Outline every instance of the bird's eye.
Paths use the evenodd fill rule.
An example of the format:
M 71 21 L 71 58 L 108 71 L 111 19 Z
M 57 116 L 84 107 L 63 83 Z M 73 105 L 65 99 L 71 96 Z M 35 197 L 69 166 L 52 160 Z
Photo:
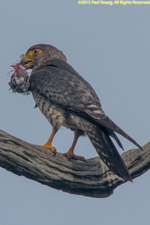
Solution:
M 33 52 L 34 54 L 38 54 L 39 53 L 39 49 L 34 49 Z
M 29 57 L 34 57 L 42 53 L 42 50 L 39 48 L 35 48 L 30 50 L 29 50 L 27 54 L 28 54 Z

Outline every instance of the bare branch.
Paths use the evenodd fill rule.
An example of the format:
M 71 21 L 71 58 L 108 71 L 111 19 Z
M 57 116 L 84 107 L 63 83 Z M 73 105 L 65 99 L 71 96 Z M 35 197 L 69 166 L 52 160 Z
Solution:
M 92 197 L 102 198 L 110 196 L 115 188 L 124 183 L 124 181 L 111 172 L 99 157 L 88 159 L 85 163 L 77 161 L 72 160 L 68 162 L 67 158 L 60 153 L 57 153 L 55 157 L 53 155 L 49 150 L 30 144 L 8 134 L 1 130 L 0 131 L 0 166 L 13 173 L 31 179 L 40 183 L 65 192 Z M 133 179 L 141 175 L 147 171 L 150 167 L 150 142 L 143 147 L 144 151 L 137 149 L 131 150 L 121 154 L 126 164 Z

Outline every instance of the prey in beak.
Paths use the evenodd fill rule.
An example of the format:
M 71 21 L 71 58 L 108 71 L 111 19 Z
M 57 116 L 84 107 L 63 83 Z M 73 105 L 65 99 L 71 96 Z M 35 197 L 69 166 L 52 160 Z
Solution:
M 42 49 L 40 48 L 35 47 L 30 49 L 26 52 L 26 54 L 21 56 L 21 59 L 20 64 L 24 65 L 26 69 L 31 69 L 35 66 L 35 62 L 37 62 L 39 56 L 42 52 Z
M 32 63 L 33 65 L 34 60 L 23 54 L 22 53 L 21 58 L 20 64 L 22 65 L 27 69 L 31 69 L 32 67 Z

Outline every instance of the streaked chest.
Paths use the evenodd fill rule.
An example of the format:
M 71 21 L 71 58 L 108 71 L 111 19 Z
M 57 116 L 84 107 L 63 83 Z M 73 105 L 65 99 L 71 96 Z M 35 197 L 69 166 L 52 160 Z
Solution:
M 37 105 L 40 110 L 44 115 L 50 123 L 53 126 L 59 128 L 61 125 L 66 126 L 67 122 L 67 117 L 66 119 L 65 111 L 59 107 L 53 104 L 48 100 L 37 93 L 36 92 L 32 92 L 33 96 L 34 99 Z

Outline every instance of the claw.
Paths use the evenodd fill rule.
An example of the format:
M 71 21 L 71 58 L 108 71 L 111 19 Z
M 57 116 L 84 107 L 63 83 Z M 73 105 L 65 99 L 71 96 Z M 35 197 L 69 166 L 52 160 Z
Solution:
M 66 158 L 67 156 L 69 161 L 71 160 L 71 154 L 68 154 L 68 157 L 66 154 Z M 65 154 L 64 153 L 64 155 L 65 155 Z
M 53 151 L 54 158 L 55 157 L 57 152 L 56 149 Z
M 74 154 L 74 153 L 69 150 L 68 152 L 63 154 L 63 155 L 67 157 L 70 162 L 71 159 L 78 160 L 85 162 L 86 160 L 83 156 L 79 156 Z
M 56 148 L 51 145 L 46 144 L 44 145 L 38 145 L 41 147 L 46 148 L 51 150 L 51 151 L 54 155 L 55 157 L 56 153 Z

